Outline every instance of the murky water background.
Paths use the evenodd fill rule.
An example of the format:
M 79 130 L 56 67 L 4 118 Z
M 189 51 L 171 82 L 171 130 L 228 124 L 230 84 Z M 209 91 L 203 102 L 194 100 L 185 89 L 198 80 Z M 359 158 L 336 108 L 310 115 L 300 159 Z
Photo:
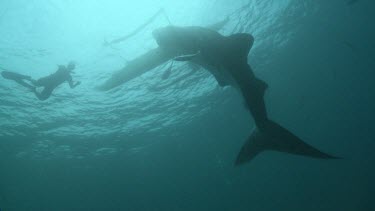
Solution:
M 0 4 L 0 67 L 38 78 L 54 72 L 58 65 L 74 59 L 78 63 L 74 78 L 83 82 L 74 91 L 66 85 L 59 87 L 48 101 L 40 102 L 31 93 L 12 81 L 0 79 L 0 209 L 6 210 L 258 210 L 374 210 L 375 206 L 372 201 L 375 190 L 374 179 L 375 117 L 374 84 L 375 51 L 373 2 L 369 0 L 348 1 L 340 0 L 327 1 L 269 0 L 239 1 L 156 1 L 144 0 L 132 1 L 2 0 Z M 240 167 L 234 167 L 234 159 L 253 126 L 253 119 L 243 106 L 242 98 L 232 87 L 220 88 L 207 71 L 184 64 L 176 65 L 168 79 L 161 79 L 168 65 L 157 68 L 127 84 L 107 92 L 99 92 L 94 89 L 129 61 L 156 46 L 151 34 L 153 29 L 170 24 L 205 26 L 223 20 L 229 13 L 230 21 L 220 32 L 225 35 L 241 32 L 252 33 L 256 39 L 248 61 L 257 75 L 270 85 L 265 99 L 271 117 L 297 133 L 309 143 L 343 158 L 335 161 L 318 160 L 272 152 L 263 153 L 252 162 Z M 129 34 L 161 8 L 165 9 L 167 16 L 161 15 L 156 18 L 135 36 L 120 44 L 104 47 L 103 42 Z

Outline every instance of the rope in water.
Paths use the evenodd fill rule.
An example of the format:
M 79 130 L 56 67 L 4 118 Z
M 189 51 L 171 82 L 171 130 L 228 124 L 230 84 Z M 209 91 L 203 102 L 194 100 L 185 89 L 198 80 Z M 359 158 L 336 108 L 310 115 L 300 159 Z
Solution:
M 151 17 L 143 24 L 136 29 L 132 32 L 124 36 L 117 39 L 115 39 L 109 42 L 105 42 L 105 44 L 106 46 L 114 44 L 119 43 L 128 39 L 134 36 L 148 25 L 153 21 L 154 21 L 157 16 L 162 15 L 165 17 L 169 24 L 169 25 L 173 25 L 172 24 L 167 14 L 163 8 L 161 8 Z M 228 14 L 227 16 L 228 18 L 235 15 L 238 15 L 239 12 L 247 8 L 251 3 L 249 3 L 245 5 Z
M 135 35 L 143 29 L 154 20 L 155 20 L 155 18 L 161 14 L 165 14 L 164 15 L 167 20 L 169 24 L 171 24 L 170 20 L 165 11 L 161 8 L 151 17 L 143 24 L 136 29 L 132 32 L 124 36 L 117 39 L 113 40 L 110 42 L 106 42 L 105 45 L 109 45 L 121 42 L 126 40 L 130 38 Z

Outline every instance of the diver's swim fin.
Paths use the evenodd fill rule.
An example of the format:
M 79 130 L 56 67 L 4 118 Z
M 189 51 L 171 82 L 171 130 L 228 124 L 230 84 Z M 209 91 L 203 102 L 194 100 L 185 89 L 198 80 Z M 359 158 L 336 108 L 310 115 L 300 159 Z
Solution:
M 4 71 L 0 73 L 5 79 L 12 80 L 21 85 L 31 90 L 35 90 L 35 86 L 31 85 L 30 84 L 25 82 L 24 80 L 31 80 L 31 77 L 29 76 L 24 75 L 13 72 L 8 71 Z
M 1 74 L 3 78 L 11 80 L 19 80 L 30 79 L 30 76 L 23 75 L 18 73 L 7 71 L 2 71 Z
M 271 150 L 312 157 L 316 158 L 325 159 L 336 159 L 339 157 L 335 157 L 320 151 L 312 146 L 304 142 L 299 138 L 281 126 L 274 122 L 269 119 L 264 125 L 263 129 L 255 129 L 242 147 L 240 152 L 237 157 L 235 164 L 238 165 L 242 164 L 251 160 L 258 154 L 263 151 L 267 150 Z

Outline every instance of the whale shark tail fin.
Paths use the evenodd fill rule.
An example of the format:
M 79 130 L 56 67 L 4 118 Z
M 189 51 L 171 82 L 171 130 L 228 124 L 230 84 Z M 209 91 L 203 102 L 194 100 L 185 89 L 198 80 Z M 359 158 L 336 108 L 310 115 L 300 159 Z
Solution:
M 262 151 L 271 150 L 283 152 L 293 154 L 323 159 L 336 159 L 339 157 L 335 157 L 320 151 L 312 146 L 306 143 L 296 136 L 281 126 L 271 120 L 267 120 L 267 121 L 261 129 L 255 128 L 250 136 L 242 147 L 237 157 L 235 164 L 238 165 L 245 163 L 251 160 Z

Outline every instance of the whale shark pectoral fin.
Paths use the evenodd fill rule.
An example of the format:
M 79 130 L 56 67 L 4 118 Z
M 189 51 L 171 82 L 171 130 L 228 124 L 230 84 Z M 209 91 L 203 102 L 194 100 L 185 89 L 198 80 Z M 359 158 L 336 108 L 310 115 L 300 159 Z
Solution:
M 102 91 L 106 91 L 116 87 L 131 80 L 164 63 L 173 58 L 174 56 L 165 51 L 160 48 L 156 48 L 128 62 L 127 66 L 114 73 L 111 78 L 106 81 L 106 82 L 97 88 L 98 90 Z
M 338 159 L 340 158 L 329 155 L 306 143 L 286 129 L 274 122 L 270 120 L 264 124 L 264 129 L 255 129 L 242 147 L 237 157 L 235 164 L 238 165 L 251 161 L 254 158 L 260 153 L 267 150 L 271 150 L 293 154 L 298 155 L 306 156 L 321 159 Z

